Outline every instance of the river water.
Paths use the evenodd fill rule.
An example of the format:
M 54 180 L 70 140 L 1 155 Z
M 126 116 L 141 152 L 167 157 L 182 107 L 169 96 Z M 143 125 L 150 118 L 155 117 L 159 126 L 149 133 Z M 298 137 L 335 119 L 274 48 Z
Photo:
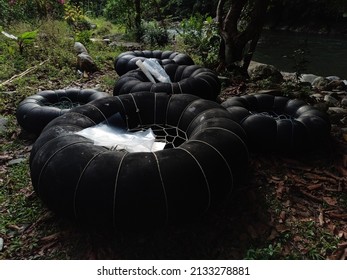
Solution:
M 311 34 L 306 34 L 283 31 L 272 31 L 264 30 L 252 60 L 262 63 L 274 65 L 278 69 L 287 72 L 295 72 L 295 58 L 298 62 L 303 58 L 308 61 L 300 72 L 313 74 L 321 76 L 338 76 L 342 79 L 347 79 L 347 38 L 343 37 Z M 303 50 L 304 55 L 300 55 L 295 51 L 300 49 Z

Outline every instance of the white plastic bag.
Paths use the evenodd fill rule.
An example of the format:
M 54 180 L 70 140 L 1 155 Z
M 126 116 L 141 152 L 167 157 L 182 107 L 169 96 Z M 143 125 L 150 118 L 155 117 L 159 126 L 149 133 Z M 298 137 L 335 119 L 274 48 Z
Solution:
M 141 60 L 137 60 L 136 63 L 137 66 L 139 67 L 149 80 L 150 82 L 155 83 L 157 82 L 155 80 L 149 71 L 146 67 Z
M 106 124 L 102 123 L 95 126 L 87 128 L 76 133 L 77 134 L 85 137 L 94 141 L 94 144 L 98 146 L 103 146 L 113 150 L 125 150 L 129 152 L 152 152 L 164 149 L 165 143 L 155 142 L 155 136 L 151 128 L 144 131 L 128 132 L 124 129 L 123 129 Z
M 159 82 L 166 83 L 171 83 L 170 77 L 168 75 L 163 68 L 156 59 L 151 58 L 149 59 L 145 59 L 142 64 Z

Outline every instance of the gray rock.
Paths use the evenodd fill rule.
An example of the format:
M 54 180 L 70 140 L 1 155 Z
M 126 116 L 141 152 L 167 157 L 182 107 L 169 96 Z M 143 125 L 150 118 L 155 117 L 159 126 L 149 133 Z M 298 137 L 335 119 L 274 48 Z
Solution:
M 347 110 L 346 108 L 336 107 L 329 107 L 328 112 L 329 113 L 334 114 L 338 114 L 342 116 L 343 115 L 347 115 Z
M 323 77 L 317 77 L 317 78 L 313 80 L 312 85 L 314 87 L 321 90 L 324 90 L 329 83 L 330 81 L 327 79 Z
M 0 237 L 0 252 L 3 250 L 4 242 L 3 238 Z
M 345 97 L 341 100 L 341 105 L 347 107 L 347 96 Z
M 279 96 L 283 95 L 282 91 L 279 89 L 264 89 L 266 90 L 261 90 L 257 91 L 257 94 L 268 94 L 270 95 Z
M 331 81 L 341 80 L 340 79 L 340 77 L 336 76 L 329 76 L 325 78 Z
M 311 84 L 312 84 L 312 82 L 319 76 L 312 74 L 302 74 L 299 80 L 301 82 L 307 82 Z
M 332 80 L 334 81 L 330 81 L 326 87 L 325 86 L 326 89 L 331 91 L 332 90 L 346 90 L 347 88 L 347 87 L 343 81 L 339 80 Z
M 338 106 L 339 102 L 339 100 L 338 100 L 332 96 L 330 95 L 325 95 L 324 97 L 324 101 L 328 103 L 330 105 L 334 106 Z
M 85 53 L 80 53 L 78 56 L 77 63 L 77 67 L 80 71 L 89 73 L 93 73 L 97 71 L 98 69 L 94 61 L 90 55 Z
M 311 97 L 318 102 L 321 101 L 325 100 L 324 99 L 324 95 L 323 95 L 319 93 L 313 93 L 315 94 L 311 94 Z
M 83 44 L 79 42 L 75 42 L 74 45 L 74 49 L 77 54 L 79 54 L 83 53 L 88 54 L 88 52 L 84 45 Z
M 251 66 L 250 66 L 248 70 L 248 73 L 251 79 L 255 81 L 267 79 L 275 83 L 279 83 L 283 81 L 283 77 L 280 71 L 276 69 L 273 65 L 261 64 L 255 64 Z

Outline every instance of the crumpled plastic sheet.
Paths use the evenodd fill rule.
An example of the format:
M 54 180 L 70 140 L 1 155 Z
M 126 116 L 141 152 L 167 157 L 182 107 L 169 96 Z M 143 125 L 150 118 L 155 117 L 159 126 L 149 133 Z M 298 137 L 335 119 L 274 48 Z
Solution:
M 94 141 L 94 145 L 103 146 L 109 149 L 114 150 L 125 150 L 129 152 L 154 152 L 159 150 L 163 150 L 166 144 L 165 142 L 156 142 L 156 138 L 151 127 L 145 130 L 141 130 L 134 132 L 130 132 L 120 125 L 120 126 L 116 126 L 111 124 L 107 121 L 91 127 L 82 130 L 76 133 L 77 134 L 87 138 Z M 119 119 L 114 118 L 113 122 L 115 122 L 119 125 Z
M 143 60 L 143 64 L 152 75 L 153 76 L 160 82 L 165 83 L 171 83 L 170 77 L 168 75 L 158 61 L 152 58 L 148 59 Z

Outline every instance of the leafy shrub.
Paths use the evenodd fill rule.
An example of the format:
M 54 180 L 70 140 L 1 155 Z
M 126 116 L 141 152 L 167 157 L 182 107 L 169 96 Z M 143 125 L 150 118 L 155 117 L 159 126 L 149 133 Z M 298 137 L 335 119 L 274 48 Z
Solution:
M 219 35 L 218 30 L 217 23 L 210 16 L 205 19 L 202 15 L 196 15 L 182 21 L 178 32 L 182 39 L 186 50 L 190 53 L 198 56 L 201 60 L 201 61 L 205 66 L 212 67 L 216 66 L 218 62 L 218 56 L 220 43 L 221 39 Z
M 132 3 L 134 1 L 118 0 L 109 0 L 106 5 L 105 9 L 104 10 L 104 15 L 106 18 L 114 23 L 118 23 L 123 24 L 125 25 L 127 29 L 131 29 L 134 25 L 134 21 L 135 9 Z
M 88 30 L 83 30 L 78 32 L 77 32 L 75 37 L 75 41 L 77 41 L 81 43 L 86 46 L 90 43 L 91 36 L 91 32 Z
M 73 29 L 78 31 L 89 30 L 91 29 L 91 25 L 90 23 L 85 16 L 82 10 L 79 6 L 74 6 L 76 5 L 66 3 L 65 5 L 64 3 L 64 18 L 66 21 Z
M 143 31 L 144 33 L 142 37 L 142 41 L 146 44 L 152 46 L 150 47 L 161 46 L 165 46 L 169 41 L 169 36 L 167 30 L 159 25 L 157 21 L 150 21 L 152 22 L 147 22 L 143 23 Z
M 63 8 L 64 0 L 35 0 L 31 1 L 27 0 L 12 0 L 10 1 L 6 0 L 0 0 L 0 24 L 7 26 L 17 21 L 35 21 L 39 20 L 43 18 L 55 18 L 53 19 L 61 18 L 63 14 Z
M 33 44 L 35 39 L 36 39 L 37 33 L 37 31 L 29 31 L 22 33 L 17 36 L 8 33 L 3 31 L 1 31 L 2 35 L 11 40 L 17 43 L 19 49 L 19 53 L 22 55 L 26 46 L 31 45 Z

